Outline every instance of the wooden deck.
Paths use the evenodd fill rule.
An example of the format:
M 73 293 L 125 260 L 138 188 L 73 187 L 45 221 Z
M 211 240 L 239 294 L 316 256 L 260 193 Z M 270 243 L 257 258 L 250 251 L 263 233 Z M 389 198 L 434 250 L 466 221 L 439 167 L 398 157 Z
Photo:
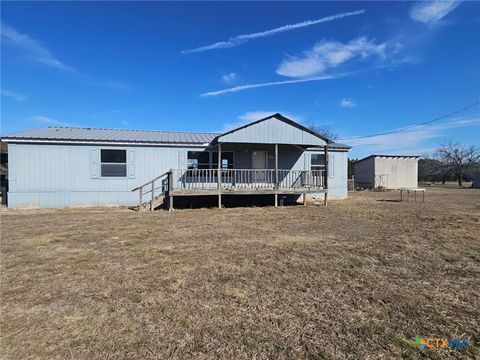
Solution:
M 146 209 L 153 210 L 160 198 L 167 197 L 169 209 L 173 211 L 173 198 L 177 196 L 218 196 L 218 207 L 222 208 L 222 195 L 274 195 L 274 205 L 278 206 L 278 195 L 303 195 L 303 203 L 306 204 L 306 194 L 324 194 L 325 206 L 327 202 L 327 173 L 323 170 L 248 169 L 222 169 L 173 169 L 132 190 L 139 191 L 139 209 Z
M 195 196 L 218 195 L 266 195 L 270 194 L 285 195 L 297 195 L 315 193 L 327 193 L 327 189 L 319 188 L 298 188 L 294 189 L 290 188 L 280 188 L 276 189 L 258 188 L 259 189 L 251 188 L 234 188 L 230 189 L 197 189 L 175 190 L 171 191 L 169 195 L 172 196 Z

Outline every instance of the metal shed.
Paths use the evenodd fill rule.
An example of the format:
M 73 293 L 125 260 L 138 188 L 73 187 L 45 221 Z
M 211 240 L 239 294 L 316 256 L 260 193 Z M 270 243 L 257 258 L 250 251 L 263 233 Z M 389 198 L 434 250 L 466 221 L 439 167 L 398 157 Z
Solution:
M 372 155 L 357 161 L 354 166 L 355 186 L 363 188 L 374 188 L 397 189 L 404 187 L 417 187 L 418 183 L 418 156 L 400 155 Z

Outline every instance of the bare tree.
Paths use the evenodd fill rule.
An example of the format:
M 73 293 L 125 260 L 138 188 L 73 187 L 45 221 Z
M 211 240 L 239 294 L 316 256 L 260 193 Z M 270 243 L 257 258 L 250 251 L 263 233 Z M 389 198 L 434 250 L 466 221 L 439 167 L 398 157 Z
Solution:
M 457 143 L 455 143 L 450 140 L 448 143 L 441 144 L 436 150 L 436 154 L 438 158 L 443 164 L 445 166 L 446 172 L 452 172 L 458 182 L 459 186 L 462 186 L 463 180 L 468 170 L 480 161 L 480 152 L 479 148 L 473 145 L 464 145 Z
M 339 135 L 339 134 L 334 131 L 333 130 L 330 126 L 331 125 L 320 125 L 310 121 L 307 125 L 308 128 L 313 131 L 329 139 L 334 141 L 338 139 Z

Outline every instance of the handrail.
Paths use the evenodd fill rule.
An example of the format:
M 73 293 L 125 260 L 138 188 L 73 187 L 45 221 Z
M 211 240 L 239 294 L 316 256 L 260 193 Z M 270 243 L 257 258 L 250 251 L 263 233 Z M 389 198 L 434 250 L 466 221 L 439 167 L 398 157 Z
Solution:
M 277 190 L 281 189 L 320 188 L 326 189 L 326 183 L 324 180 L 324 174 L 325 170 L 305 170 L 279 169 L 276 173 L 275 169 L 230 169 L 222 168 L 218 174 L 218 169 L 172 169 L 172 190 L 179 190 L 239 190 L 256 189 L 260 190 L 264 189 Z
M 233 169 L 224 168 L 220 169 L 171 169 L 132 190 L 139 191 L 139 202 L 138 209 L 142 211 L 148 208 L 153 212 L 157 202 L 165 198 L 159 196 L 170 196 L 169 202 L 172 203 L 172 194 L 178 191 L 210 190 L 215 191 L 250 191 L 254 190 L 263 191 L 279 191 L 294 189 L 299 190 L 304 189 L 310 191 L 316 189 L 327 189 L 327 182 L 325 178 L 326 170 L 266 169 Z M 159 186 L 154 183 L 163 177 L 168 176 Z M 147 193 L 149 199 L 144 204 L 144 197 Z
M 163 177 L 171 172 L 171 170 L 169 170 L 151 180 L 133 189 L 132 188 L 132 192 L 140 189 L 150 184 Z
M 167 175 L 168 175 L 168 183 L 170 184 L 172 174 L 172 170 L 169 170 L 156 177 L 145 183 L 131 190 L 133 191 L 139 191 L 139 201 L 138 210 L 142 212 L 143 206 L 143 196 L 151 192 L 151 198 L 148 202 L 150 203 L 149 210 L 153 212 L 155 205 L 155 189 L 162 188 L 161 194 L 165 194 L 167 192 L 163 188 L 163 186 L 155 188 L 155 181 L 160 179 Z M 144 192 L 144 187 L 148 186 L 148 185 L 152 186 L 150 190 Z M 170 190 L 170 185 L 168 189 Z

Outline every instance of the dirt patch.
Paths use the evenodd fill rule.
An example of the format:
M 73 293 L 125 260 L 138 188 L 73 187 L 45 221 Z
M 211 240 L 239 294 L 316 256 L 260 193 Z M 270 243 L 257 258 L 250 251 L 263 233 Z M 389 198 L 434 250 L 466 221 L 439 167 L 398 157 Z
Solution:
M 87 209 L 23 211 L 1 210 L 1 353 L 3 358 L 15 359 L 38 358 L 72 358 L 76 359 L 185 358 L 271 359 L 310 358 L 354 359 L 373 358 L 474 358 L 479 356 L 480 282 L 480 190 L 431 188 L 427 191 L 426 202 L 397 202 L 399 194 L 395 192 L 370 192 L 352 193 L 347 201 L 331 201 L 328 207 L 313 206 L 186 210 L 140 214 L 126 209 Z M 470 346 L 465 350 L 428 350 L 422 355 L 407 343 L 417 337 L 458 337 L 469 336 Z

